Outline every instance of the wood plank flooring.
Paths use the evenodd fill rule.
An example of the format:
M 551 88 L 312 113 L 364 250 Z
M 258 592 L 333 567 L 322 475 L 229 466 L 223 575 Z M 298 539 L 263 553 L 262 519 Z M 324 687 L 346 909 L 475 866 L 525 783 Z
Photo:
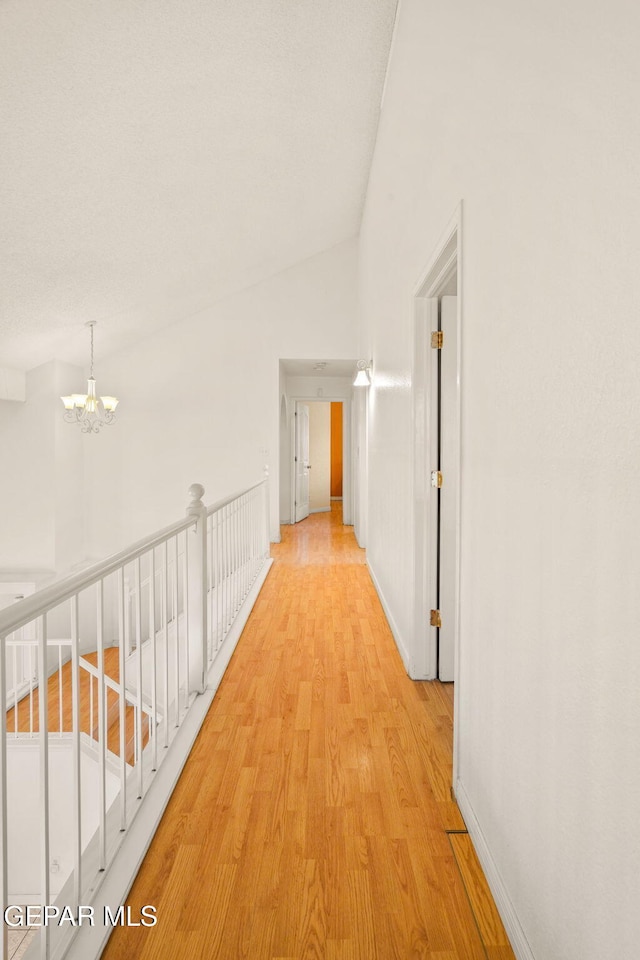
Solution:
M 68 660 L 59 671 L 52 673 L 48 680 L 48 729 L 52 733 L 73 731 L 71 664 Z M 7 711 L 7 729 L 10 735 L 16 730 L 23 733 L 31 731 L 35 733 L 39 730 L 39 706 L 38 689 L 34 688 L 31 699 L 27 693 L 17 704 L 17 724 L 14 707 Z M 91 710 L 90 680 L 86 670 L 80 669 L 80 730 L 98 739 L 97 718 L 97 681 L 93 680 L 93 710 Z M 120 754 L 119 717 L 119 697 L 113 690 L 107 690 L 107 747 L 115 756 Z M 125 712 L 125 757 L 132 764 L 134 756 L 134 709 L 129 705 Z M 105 673 L 117 682 L 119 678 L 119 651 L 115 646 L 104 649 Z M 148 741 L 149 727 L 146 715 L 143 720 L 143 748 Z M 97 666 L 97 652 L 82 655 L 89 662 Z
M 127 901 L 135 912 L 147 903 L 157 907 L 157 927 L 116 928 L 102 956 L 108 960 L 242 960 L 410 960 L 512 960 L 513 956 L 468 838 L 454 835 L 455 855 L 448 831 L 464 830 L 464 823 L 450 793 L 452 738 L 452 686 L 408 680 L 351 528 L 342 526 L 339 505 L 329 514 L 316 514 L 294 527 L 284 527 L 282 543 L 273 547 L 275 561 Z

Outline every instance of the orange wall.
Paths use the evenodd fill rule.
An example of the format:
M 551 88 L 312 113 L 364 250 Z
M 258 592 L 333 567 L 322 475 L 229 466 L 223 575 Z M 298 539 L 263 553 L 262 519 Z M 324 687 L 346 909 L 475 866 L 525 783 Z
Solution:
M 343 464 L 342 460 L 343 452 L 343 406 L 341 402 L 331 402 L 331 486 L 330 493 L 331 497 L 342 497 L 343 483 L 342 479 L 343 473 Z

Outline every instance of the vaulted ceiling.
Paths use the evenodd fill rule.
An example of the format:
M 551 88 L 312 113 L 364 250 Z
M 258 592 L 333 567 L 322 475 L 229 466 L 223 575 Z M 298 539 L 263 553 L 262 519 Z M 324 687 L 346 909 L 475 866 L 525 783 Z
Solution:
M 397 0 L 100 0 L 4 0 L 0 5 L 0 72 L 3 142 L 0 152 L 0 365 L 26 369 L 55 357 L 79 363 L 87 359 L 86 320 L 97 320 L 101 354 L 111 353 L 232 293 L 359 233 Z

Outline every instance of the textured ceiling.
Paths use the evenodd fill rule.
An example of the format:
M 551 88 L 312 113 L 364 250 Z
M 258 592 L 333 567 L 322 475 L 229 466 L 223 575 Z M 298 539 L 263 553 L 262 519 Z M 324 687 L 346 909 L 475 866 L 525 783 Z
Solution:
M 0 365 L 26 369 L 55 357 L 84 363 L 88 340 L 82 324 L 97 320 L 96 343 L 104 356 L 219 299 L 358 233 L 397 0 L 67 0 L 4 0 L 0 5 L 0 74 L 3 144 L 0 154 Z

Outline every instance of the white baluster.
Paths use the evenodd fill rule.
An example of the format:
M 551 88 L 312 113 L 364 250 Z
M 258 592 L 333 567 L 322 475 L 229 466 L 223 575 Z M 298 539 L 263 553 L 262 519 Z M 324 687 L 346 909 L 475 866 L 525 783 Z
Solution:
M 62 654 L 62 644 L 58 644 L 58 677 L 59 715 L 59 730 L 60 736 L 62 736 L 63 730 L 63 678 L 62 671 L 63 667 Z
M 239 500 L 235 501 L 233 515 L 233 592 L 234 596 L 233 605 L 233 619 L 235 619 L 239 606 L 239 545 L 240 541 L 239 526 Z
M 125 649 L 127 641 L 126 614 L 126 598 L 127 594 L 125 589 L 124 566 L 118 572 L 118 638 L 119 648 L 118 652 L 119 664 L 119 738 L 120 760 L 119 766 L 120 772 L 120 832 L 124 831 L 126 827 L 126 785 L 127 781 L 126 742 L 126 682 Z
M 95 729 L 94 722 L 94 695 L 93 691 L 94 681 L 93 674 L 89 674 L 89 691 L 90 695 L 89 708 L 89 721 L 90 729 L 89 733 L 91 740 L 95 740 L 94 733 Z
M 231 622 L 231 520 L 231 505 L 229 504 L 225 509 L 225 607 L 224 630 L 223 640 L 226 636 Z
M 17 738 L 18 732 L 18 682 L 17 677 L 18 673 L 17 668 L 17 647 L 13 646 L 13 679 L 14 701 L 14 733 Z M 20 647 L 21 662 L 23 666 L 21 673 L 24 677 L 24 647 Z
M 208 562 L 207 572 L 208 590 L 208 608 L 207 631 L 208 638 L 207 649 L 207 668 L 213 659 L 214 653 L 214 625 L 215 621 L 214 612 L 214 515 L 207 517 L 207 540 Z
M 185 561 L 190 574 L 185 589 L 185 596 L 188 596 L 188 653 L 189 657 L 188 692 L 203 693 L 205 688 L 205 677 L 207 658 L 207 608 L 206 597 L 207 575 L 206 524 L 206 508 L 203 503 L 204 487 L 199 484 L 192 484 L 189 490 L 190 502 L 187 508 L 187 515 L 197 518 L 197 525 L 186 532 L 187 546 L 185 553 Z
M 178 535 L 174 539 L 175 556 L 174 573 L 173 596 L 174 627 L 175 635 L 175 725 L 176 729 L 180 724 L 180 706 L 179 702 L 180 684 L 180 641 L 181 633 L 179 629 L 178 600 L 179 596 L 178 579 Z
M 221 537 L 220 512 L 217 510 L 211 519 L 215 519 L 215 532 L 214 536 L 215 564 L 216 602 L 215 623 L 215 649 L 219 649 L 221 642 L 222 597 L 221 554 Z
M 266 559 L 269 555 L 270 549 L 270 494 L 269 471 L 268 465 L 264 466 L 264 507 L 265 515 L 264 519 L 265 527 L 265 538 L 264 547 L 262 553 L 262 557 Z
M 51 903 L 50 894 L 50 875 L 49 871 L 50 851 L 49 785 L 48 700 L 47 635 L 46 614 L 38 618 L 38 662 L 40 682 L 38 696 L 39 718 L 39 734 L 40 810 L 41 838 L 40 855 L 41 882 L 40 887 L 41 904 L 46 905 Z M 40 932 L 40 947 L 42 960 L 47 960 L 49 944 L 49 926 L 42 926 Z
M 150 580 L 149 626 L 151 639 L 152 659 L 152 688 L 151 693 L 152 711 L 150 735 L 152 739 L 152 770 L 156 772 L 158 763 L 157 758 L 157 739 L 156 735 L 157 727 L 157 648 L 155 602 L 156 597 L 155 586 L 155 577 L 156 573 L 155 562 L 155 550 L 151 549 L 150 562 L 151 567 Z
M 190 675 L 190 641 L 189 600 L 189 542 L 188 544 L 189 531 L 184 531 L 184 548 L 182 556 L 183 609 L 183 621 L 185 628 L 186 643 L 184 643 L 185 665 L 185 678 L 184 705 L 185 711 L 188 709 L 190 697 L 191 685 L 189 681 Z
M 166 539 L 162 546 L 163 580 L 163 599 L 162 620 L 164 635 L 164 719 L 163 723 L 164 735 L 164 749 L 168 748 L 169 710 L 169 620 L 168 613 L 169 591 L 168 556 L 168 547 Z
M 98 672 L 97 685 L 99 784 L 99 870 L 104 870 L 106 866 L 106 741 L 107 737 L 106 722 L 106 695 L 104 657 L 104 582 L 101 578 L 96 585 L 96 622 L 97 644 L 97 668 Z
M 81 749 L 79 652 L 78 621 L 78 594 L 70 597 L 71 642 L 72 725 L 74 797 L 73 799 L 74 815 L 73 844 L 74 868 L 74 901 L 76 905 L 82 903 L 82 876 L 81 861 L 82 851 L 81 818 Z
M 227 543 L 226 514 L 227 508 L 223 507 L 219 512 L 220 534 L 221 596 L 220 644 L 222 643 L 226 634 L 227 612 Z
M 126 600 L 124 623 L 125 651 L 127 657 L 131 655 L 133 650 L 131 634 L 130 611 L 130 606 L 131 592 L 128 578 L 124 578 L 123 596 L 127 599 Z M 124 577 L 124 566 L 122 569 L 122 576 Z
M 254 495 L 252 507 L 252 524 L 253 528 L 252 535 L 252 554 L 253 576 L 256 577 L 258 568 L 257 563 L 259 545 L 259 521 L 260 517 L 259 512 L 259 497 Z M 263 491 L 259 490 L 260 498 Z
M 141 611 L 141 583 L 140 558 L 137 557 L 135 563 L 135 623 L 136 649 L 137 686 L 136 697 L 136 731 L 135 735 L 138 777 L 138 800 L 143 797 L 143 773 L 142 752 L 143 748 L 142 717 L 142 685 L 143 681 Z
M 33 695 L 34 687 L 34 680 L 36 677 L 37 668 L 34 668 L 32 660 L 33 652 L 33 648 L 30 644 L 29 648 L 29 733 L 32 737 L 34 733 L 34 699 Z M 37 649 L 36 651 L 36 659 L 37 657 Z
M 249 556 L 250 534 L 249 518 L 250 502 L 250 494 L 247 494 L 244 499 L 244 510 L 243 514 L 244 520 L 244 566 L 245 572 L 244 593 L 245 599 L 250 589 L 250 571 Z
M 237 502 L 236 511 L 236 535 L 237 537 L 236 550 L 236 615 L 242 603 L 242 509 L 242 500 L 240 497 Z

